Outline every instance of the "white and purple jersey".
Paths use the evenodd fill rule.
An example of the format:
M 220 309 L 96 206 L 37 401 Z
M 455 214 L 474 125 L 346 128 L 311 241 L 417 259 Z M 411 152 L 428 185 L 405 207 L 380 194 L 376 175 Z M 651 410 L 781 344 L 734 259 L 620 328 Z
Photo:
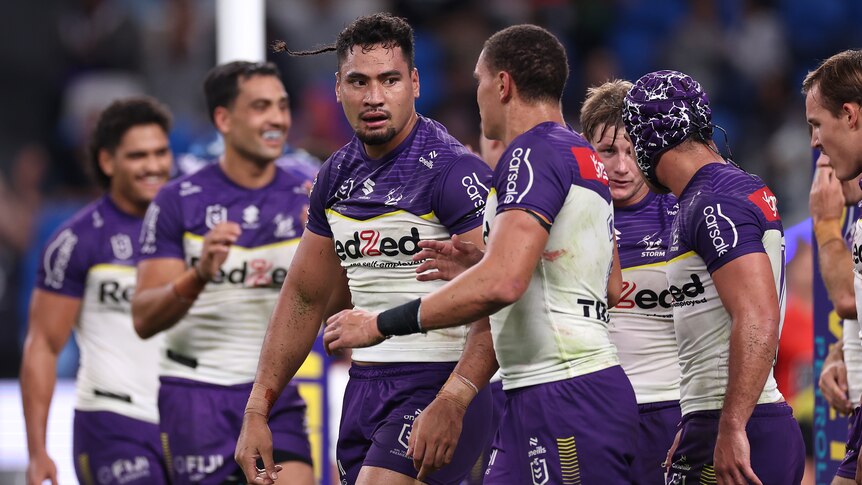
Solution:
M 728 381 L 731 316 L 724 307 L 711 277 L 712 273 L 736 258 L 752 253 L 766 253 L 770 260 L 780 307 L 779 333 L 783 324 L 785 304 L 784 236 L 775 196 L 759 178 L 727 163 L 713 163 L 700 168 L 683 191 L 679 200 L 680 211 L 672 226 L 667 269 L 681 367 L 681 404 L 683 415 L 696 411 L 722 409 Z M 772 403 L 782 400 L 771 369 L 757 404 Z
M 666 252 L 669 244 L 671 225 L 679 209 L 676 199 L 672 194 L 660 195 L 649 192 L 644 199 L 633 205 L 614 209 L 615 229 L 623 279 L 623 286 L 620 301 L 610 311 L 610 334 L 622 365 L 634 388 L 638 404 L 643 404 L 679 400 L 680 372 L 672 308 L 673 299 L 668 289 L 666 270 Z
M 77 398 L 76 409 L 83 411 L 106 411 L 157 424 L 158 359 L 161 337 L 145 341 L 139 338 L 134 329 L 131 316 L 131 300 L 136 280 L 135 266 L 139 247 L 137 242 L 143 219 L 123 212 L 105 195 L 80 211 L 57 230 L 44 249 L 38 269 L 36 288 L 81 300 L 81 307 L 75 326 L 75 337 L 81 350 L 81 357 L 76 386 Z
M 243 188 L 229 179 L 218 164 L 212 164 L 193 174 L 172 181 L 161 190 L 149 208 L 141 235 L 141 259 L 164 258 L 183 259 L 190 267 L 200 258 L 205 234 L 221 222 L 232 221 L 240 225 L 241 233 L 215 279 L 207 284 L 186 315 L 166 333 L 166 351 L 162 353 L 161 375 L 182 378 L 219 385 L 232 385 L 253 382 L 259 355 L 268 322 L 303 230 L 304 213 L 309 201 L 302 180 L 278 168 L 272 182 L 259 189 Z
M 619 364 L 615 349 L 608 334 L 607 284 L 613 257 L 613 214 L 607 176 L 603 165 L 588 142 L 570 128 L 545 121 L 516 138 L 502 155 L 494 173 L 494 181 L 485 216 L 486 231 L 492 231 L 495 216 L 506 210 L 525 210 L 536 216 L 549 232 L 547 244 L 526 291 L 518 301 L 491 316 L 491 330 L 505 390 L 557 381 L 598 371 Z
M 356 138 L 330 157 L 320 170 L 312 192 L 307 229 L 318 235 L 333 239 L 334 250 L 347 273 L 353 303 L 356 309 L 378 312 L 423 296 L 442 286 L 445 282 L 417 282 L 415 270 L 418 265 L 411 258 L 421 250 L 417 244 L 421 239 L 447 240 L 454 234 L 462 234 L 480 226 L 492 171 L 485 164 L 450 135 L 440 123 L 420 116 L 415 128 L 401 144 L 381 159 L 369 159 L 362 143 Z M 394 337 L 374 346 L 353 351 L 353 360 L 369 362 L 451 362 L 459 360 L 467 337 L 468 325 L 418 334 Z

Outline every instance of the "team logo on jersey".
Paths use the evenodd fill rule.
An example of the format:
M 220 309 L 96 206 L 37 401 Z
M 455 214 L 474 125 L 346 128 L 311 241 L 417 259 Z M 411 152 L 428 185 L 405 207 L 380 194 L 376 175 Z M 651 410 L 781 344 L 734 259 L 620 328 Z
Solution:
M 46 249 L 43 262 L 45 273 L 45 285 L 55 289 L 62 289 L 65 278 L 65 272 L 71 259 L 72 253 L 78 241 L 78 237 L 73 233 L 71 229 L 64 229 Z
M 477 210 L 476 213 L 477 217 L 483 216 L 484 212 L 485 201 L 488 195 L 489 191 L 488 187 L 481 182 L 477 174 L 474 172 L 470 175 L 464 176 L 461 181 L 462 185 L 466 190 L 466 194 Z
M 596 180 L 607 186 L 609 182 L 605 167 L 603 163 L 598 157 L 595 151 L 589 147 L 571 147 L 571 151 L 578 164 L 581 178 L 588 180 Z
M 658 236 L 659 232 L 655 232 L 655 233 L 647 235 L 638 242 L 639 245 L 643 245 L 644 247 L 641 253 L 641 257 L 651 257 L 664 256 L 665 254 L 664 247 L 662 246 L 663 238 L 652 239 Z
M 101 484 L 118 483 L 120 484 L 138 480 L 150 476 L 150 463 L 146 456 L 138 456 L 131 459 L 118 459 L 108 466 L 102 466 L 97 473 L 97 478 Z
M 227 209 L 218 203 L 213 205 L 207 206 L 206 210 L 205 219 L 205 223 L 208 228 L 212 229 L 217 225 L 223 222 L 227 222 Z
M 127 260 L 133 255 L 133 248 L 131 240 L 127 234 L 120 233 L 113 236 L 110 239 L 112 250 L 115 257 L 120 260 Z
M 350 195 L 353 190 L 354 186 L 354 179 L 350 178 L 342 183 L 339 187 L 335 194 L 335 198 L 340 201 L 347 199 Z
M 764 187 L 759 189 L 748 196 L 748 199 L 756 205 L 763 213 L 767 221 L 772 222 L 780 220 L 777 208 L 777 199 L 768 187 Z
M 243 210 L 242 215 L 243 222 L 242 227 L 249 229 L 253 229 L 258 227 L 258 223 L 260 211 L 255 205 L 249 205 Z
M 704 220 L 708 231 L 708 236 L 711 238 L 713 246 L 719 257 L 723 255 L 730 249 L 736 247 L 738 240 L 738 234 L 735 223 L 726 215 L 722 211 L 721 204 L 715 204 L 715 206 L 709 205 L 703 209 Z M 725 232 L 723 235 L 721 225 L 723 220 L 726 224 L 725 231 L 729 229 L 732 233 L 732 241 L 729 239 L 730 235 Z
M 387 194 L 385 199 L 384 204 L 388 206 L 394 206 L 403 198 L 403 194 L 401 192 L 401 186 L 390 190 Z
M 426 156 L 421 156 L 419 157 L 419 161 L 428 168 L 431 169 L 433 168 L 433 160 L 437 157 L 437 153 L 436 151 L 432 151 L 427 154 L 428 159 L 424 157 Z
M 513 151 L 508 164 L 504 194 L 503 203 L 520 203 L 525 196 L 529 193 L 532 188 L 534 179 L 533 170 L 529 158 L 531 152 L 531 148 L 525 149 L 518 147 Z M 520 187 L 521 175 L 522 170 L 526 172 L 526 182 L 523 188 Z
M 274 234 L 275 238 L 294 238 L 297 234 L 296 230 L 294 227 L 294 216 L 286 216 L 280 213 L 273 219 L 276 226 Z

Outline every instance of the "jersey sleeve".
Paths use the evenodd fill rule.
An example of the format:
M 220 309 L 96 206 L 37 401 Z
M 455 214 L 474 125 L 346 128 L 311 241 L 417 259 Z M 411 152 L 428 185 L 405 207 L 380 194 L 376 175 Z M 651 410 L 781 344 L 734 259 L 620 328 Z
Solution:
M 523 209 L 538 215 L 549 224 L 553 224 L 567 197 L 572 183 L 572 171 L 550 145 L 540 142 L 520 142 L 516 141 L 507 150 L 501 158 L 496 169 L 497 173 L 494 184 L 497 195 L 497 213 L 513 209 Z
M 141 245 L 140 260 L 155 258 L 171 258 L 184 259 L 183 237 L 185 230 L 179 197 L 173 185 L 161 190 L 149 206 L 143 222 L 140 240 Z
M 691 237 L 692 247 L 703 259 L 710 274 L 736 258 L 750 253 L 765 252 L 763 244 L 764 226 L 756 212 L 747 203 L 713 195 L 704 195 L 696 204 Z
M 36 288 L 76 298 L 83 298 L 89 266 L 89 259 L 85 253 L 87 246 L 81 239 L 82 233 L 73 227 L 66 226 L 60 229 L 51 237 L 42 252 L 37 271 Z
M 324 164 L 313 181 L 312 188 L 309 197 L 308 220 L 305 228 L 318 235 L 331 238 L 333 234 L 326 215 L 326 206 L 328 197 L 330 176 L 329 176 L 331 161 Z
M 486 202 L 492 177 L 492 173 L 489 167 L 475 155 L 469 154 L 460 157 L 451 163 L 440 176 L 436 184 L 435 191 L 432 201 L 432 208 L 438 219 L 449 231 L 451 235 L 464 233 L 481 226 Z

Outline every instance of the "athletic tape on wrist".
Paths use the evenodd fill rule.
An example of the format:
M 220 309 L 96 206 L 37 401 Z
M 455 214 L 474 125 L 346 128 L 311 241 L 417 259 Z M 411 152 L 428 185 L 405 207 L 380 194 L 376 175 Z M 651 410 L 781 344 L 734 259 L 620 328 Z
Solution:
M 419 319 L 419 311 L 421 303 L 421 299 L 416 299 L 412 301 L 385 311 L 379 314 L 377 318 L 377 326 L 380 333 L 385 337 L 406 335 L 423 332 Z
M 261 384 L 254 383 L 245 409 L 245 413 L 253 413 L 268 417 L 271 410 L 275 403 L 277 396 L 273 390 Z
M 837 240 L 845 241 L 841 230 L 841 222 L 837 219 L 827 219 L 816 222 L 813 227 L 816 241 L 819 247 L 822 247 L 831 242 Z

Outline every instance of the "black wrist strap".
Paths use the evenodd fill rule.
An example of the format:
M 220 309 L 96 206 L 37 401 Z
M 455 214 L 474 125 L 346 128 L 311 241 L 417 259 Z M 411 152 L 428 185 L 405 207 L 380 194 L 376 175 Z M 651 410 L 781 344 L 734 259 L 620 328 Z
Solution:
M 416 299 L 407 303 L 385 311 L 379 314 L 377 318 L 377 328 L 384 337 L 406 335 L 423 332 L 419 319 L 419 312 L 421 299 Z

